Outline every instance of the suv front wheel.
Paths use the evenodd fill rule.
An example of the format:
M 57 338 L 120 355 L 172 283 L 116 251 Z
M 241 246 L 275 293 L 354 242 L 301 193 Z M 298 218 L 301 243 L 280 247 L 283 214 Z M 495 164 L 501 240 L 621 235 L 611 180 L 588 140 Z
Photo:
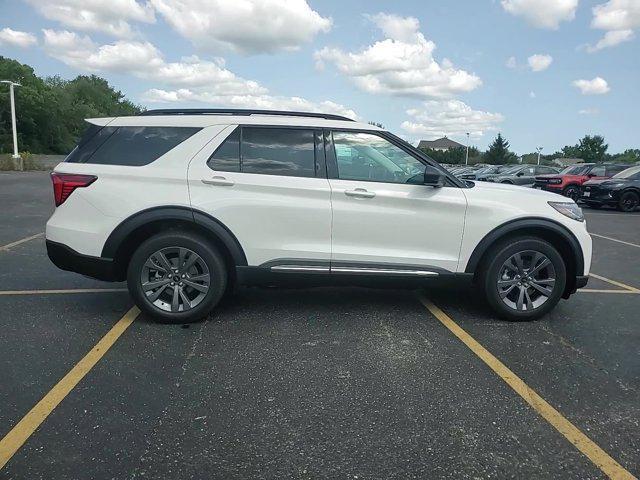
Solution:
M 127 275 L 128 289 L 136 304 L 142 311 L 160 321 L 168 323 L 186 323 L 196 321 L 204 317 L 218 304 L 227 286 L 227 273 L 223 258 L 214 246 L 198 235 L 185 232 L 169 232 L 156 235 L 143 242 L 133 255 L 129 263 Z
M 513 321 L 524 321 L 536 319 L 550 311 L 560 300 L 566 284 L 566 267 L 560 254 L 554 246 L 544 240 L 537 238 L 516 238 L 496 245 L 488 253 L 482 280 L 483 287 L 488 303 L 503 318 Z

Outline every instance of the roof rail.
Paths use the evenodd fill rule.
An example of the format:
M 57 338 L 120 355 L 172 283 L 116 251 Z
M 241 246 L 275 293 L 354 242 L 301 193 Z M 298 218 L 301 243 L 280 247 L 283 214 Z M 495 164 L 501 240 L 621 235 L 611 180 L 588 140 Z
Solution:
M 287 116 L 321 118 L 330 120 L 351 121 L 355 120 L 343 116 L 330 114 L 307 112 L 284 111 L 272 110 L 236 109 L 206 109 L 195 108 L 191 109 L 159 109 L 147 110 L 138 115 L 145 116 L 180 115 L 220 115 L 239 116 L 262 115 Z

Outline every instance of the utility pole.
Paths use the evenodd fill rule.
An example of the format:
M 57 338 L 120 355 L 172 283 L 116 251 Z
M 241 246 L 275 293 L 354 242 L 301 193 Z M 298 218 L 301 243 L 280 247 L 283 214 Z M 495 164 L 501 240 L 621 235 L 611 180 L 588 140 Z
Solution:
M 543 149 L 543 147 L 537 147 L 536 150 L 538 154 L 537 157 L 537 165 L 540 165 L 540 158 L 541 152 Z
M 465 165 L 468 165 L 469 146 L 469 139 L 470 133 L 468 132 L 466 133 L 467 141 L 466 148 Z
M 10 101 L 11 115 L 13 138 L 13 148 L 14 152 L 12 158 L 20 163 L 22 163 L 18 161 L 21 160 L 18 151 L 17 135 L 16 120 L 15 105 L 14 88 L 16 86 L 22 86 L 15 82 L 10 81 L 6 80 L 2 80 L 0 83 L 5 83 L 9 85 L 10 91 Z M 23 169 L 21 164 L 18 166 L 21 171 Z

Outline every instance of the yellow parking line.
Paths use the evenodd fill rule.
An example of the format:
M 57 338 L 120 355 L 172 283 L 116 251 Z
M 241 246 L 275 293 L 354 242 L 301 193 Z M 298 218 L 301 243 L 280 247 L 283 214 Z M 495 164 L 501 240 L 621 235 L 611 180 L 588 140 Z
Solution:
M 29 241 L 43 236 L 45 232 L 41 232 L 41 233 L 36 234 L 16 241 L 2 246 L 0 246 L 0 251 L 5 251 L 13 247 Z
M 578 289 L 577 292 L 580 293 L 595 293 L 618 294 L 640 294 L 640 292 L 628 290 L 624 290 L 602 289 Z
M 640 248 L 640 245 L 620 240 L 610 237 L 602 235 L 589 232 L 591 236 L 595 236 L 596 237 L 605 239 L 623 244 L 635 247 Z
M 597 279 L 611 284 L 625 289 L 631 292 L 636 293 L 640 293 L 640 289 L 633 287 L 617 281 L 609 279 L 593 273 L 588 274 L 592 277 Z
M 629 480 L 636 478 L 547 402 L 512 371 L 486 349 L 439 308 L 429 300 L 421 296 L 420 300 L 435 317 L 518 394 L 540 415 L 601 470 L 604 474 L 613 479 L 622 479 Z
M 0 291 L 0 296 L 5 295 L 30 295 L 53 294 L 68 294 L 91 293 L 103 293 L 122 292 L 126 292 L 129 290 L 122 288 L 115 289 L 66 289 L 38 290 L 14 290 Z
M 107 352 L 132 323 L 140 312 L 134 305 L 78 363 L 16 424 L 8 434 L 0 440 L 0 471 L 7 463 L 51 413 Z

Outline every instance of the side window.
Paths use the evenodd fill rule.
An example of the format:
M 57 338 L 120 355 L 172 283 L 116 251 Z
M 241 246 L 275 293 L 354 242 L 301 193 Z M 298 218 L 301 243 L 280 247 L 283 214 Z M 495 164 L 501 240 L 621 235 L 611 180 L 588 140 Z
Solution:
M 524 169 L 524 176 L 534 176 L 535 174 L 535 167 L 528 167 Z
M 373 134 L 363 133 L 333 131 L 333 141 L 335 150 L 339 179 L 394 183 L 411 183 L 422 184 L 425 169 L 425 165 L 417 159 L 383 138 Z
M 240 170 L 240 127 L 237 127 L 223 142 L 213 153 L 207 162 L 207 165 L 212 169 L 216 171 L 239 172 Z
M 606 166 L 607 176 L 612 176 L 620 172 L 626 168 L 623 166 L 614 165 Z
M 93 154 L 117 129 L 116 127 L 101 127 L 94 125 L 90 125 L 81 138 L 78 144 L 66 158 L 64 162 L 75 163 L 86 163 Z
M 549 167 L 542 166 L 537 168 L 539 169 L 537 170 L 538 174 L 552 174 L 557 173 L 556 170 L 553 169 Z
M 140 166 L 147 165 L 166 153 L 200 130 L 199 128 L 173 127 L 104 127 L 85 143 L 78 146 L 66 160 L 70 162 L 133 166 Z
M 590 175 L 595 176 L 605 176 L 605 166 L 594 166 L 589 173 Z
M 314 131 L 310 129 L 270 128 L 242 127 L 241 156 L 241 172 L 247 173 L 304 177 L 315 177 L 315 154 Z

